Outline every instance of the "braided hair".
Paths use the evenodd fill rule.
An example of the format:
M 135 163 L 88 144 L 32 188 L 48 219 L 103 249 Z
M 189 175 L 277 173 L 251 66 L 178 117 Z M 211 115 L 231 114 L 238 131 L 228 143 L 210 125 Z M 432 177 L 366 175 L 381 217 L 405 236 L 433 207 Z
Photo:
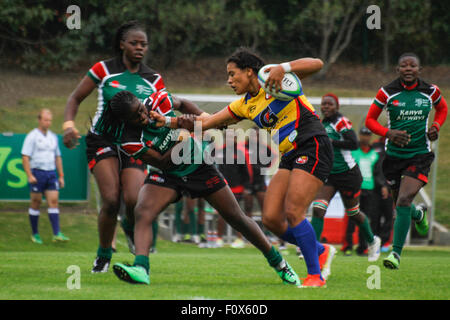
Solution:
M 130 118 L 132 106 L 137 98 L 130 92 L 125 90 L 119 92 L 115 94 L 111 100 L 110 99 L 105 107 L 102 119 L 99 122 L 97 127 L 104 137 L 114 142 L 120 142 L 125 125 L 126 120 Z
M 257 54 L 253 52 L 249 49 L 244 47 L 240 47 L 226 60 L 227 64 L 231 62 L 235 63 L 239 69 L 251 68 L 257 75 L 259 69 L 265 65 L 264 61 Z
M 146 27 L 136 20 L 132 20 L 127 22 L 123 24 L 117 29 L 114 40 L 114 50 L 117 54 L 121 54 L 122 53 L 122 49 L 120 47 L 120 42 L 125 39 L 127 35 L 130 31 L 134 31 L 137 30 L 142 31 L 146 34 L 145 28 Z

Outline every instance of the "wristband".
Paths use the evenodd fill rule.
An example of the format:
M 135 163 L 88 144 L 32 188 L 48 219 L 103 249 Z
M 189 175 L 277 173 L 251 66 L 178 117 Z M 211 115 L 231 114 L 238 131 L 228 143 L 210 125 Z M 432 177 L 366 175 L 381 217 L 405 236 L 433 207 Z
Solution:
M 292 68 L 291 70 L 291 66 L 289 62 L 283 62 L 285 63 L 281 63 L 280 66 L 284 69 L 285 73 L 291 72 Z
M 169 127 L 170 129 L 172 121 L 172 117 L 166 116 L 165 117 L 165 122 L 164 126 L 167 127 Z
M 432 123 L 432 128 L 433 126 L 436 127 L 436 128 L 439 133 L 440 128 L 440 124 L 439 123 L 435 121 L 435 122 Z
M 75 128 L 75 124 L 74 121 L 70 120 L 71 121 L 65 121 L 62 126 L 62 129 L 65 130 L 69 128 Z

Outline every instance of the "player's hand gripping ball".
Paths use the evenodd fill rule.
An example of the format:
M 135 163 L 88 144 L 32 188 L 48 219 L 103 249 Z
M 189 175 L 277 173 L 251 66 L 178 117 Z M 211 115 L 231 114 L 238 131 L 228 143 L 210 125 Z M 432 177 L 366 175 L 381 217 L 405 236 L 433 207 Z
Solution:
M 276 99 L 285 101 L 289 101 L 302 94 L 302 88 L 301 81 L 295 73 L 291 72 L 285 73 L 283 78 L 281 82 L 281 90 L 277 92 L 275 88 L 270 88 L 265 85 L 267 80 L 269 76 L 269 72 L 265 72 L 268 68 L 278 66 L 275 64 L 270 64 L 262 67 L 258 72 L 258 81 L 264 91 Z

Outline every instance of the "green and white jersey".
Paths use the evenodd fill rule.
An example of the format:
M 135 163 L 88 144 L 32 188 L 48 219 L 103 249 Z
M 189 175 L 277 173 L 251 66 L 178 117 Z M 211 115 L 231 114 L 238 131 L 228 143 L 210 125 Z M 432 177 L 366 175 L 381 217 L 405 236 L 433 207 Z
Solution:
M 335 140 L 343 141 L 344 139 L 343 134 L 349 130 L 353 130 L 350 120 L 345 117 L 342 114 L 338 113 L 331 119 L 323 119 L 322 123 L 324 126 L 328 136 L 330 139 Z M 356 163 L 352 155 L 351 150 L 339 148 L 333 146 L 334 157 L 333 166 L 330 174 L 333 174 L 345 172 L 353 168 L 356 164 Z
M 98 88 L 98 100 L 97 109 L 92 121 L 92 125 L 90 131 L 96 134 L 100 134 L 103 123 L 103 113 L 108 102 L 117 92 L 125 90 L 129 91 L 142 101 L 155 92 L 165 90 L 165 86 L 161 76 L 153 70 L 143 64 L 140 64 L 138 72 L 134 73 L 129 72 L 122 62 L 121 58 L 117 57 L 115 58 L 98 62 L 88 71 L 87 76 L 92 79 Z
M 388 119 L 388 125 L 389 129 L 404 130 L 411 135 L 411 140 L 406 146 L 402 147 L 396 145 L 388 141 L 386 147 L 386 151 L 387 155 L 399 158 L 411 158 L 419 154 L 424 154 L 431 151 L 430 142 L 426 134 L 427 132 L 429 115 L 433 106 L 439 103 L 441 96 L 439 89 L 435 85 L 430 85 L 420 79 L 413 85 L 409 87 L 403 84 L 399 78 L 379 90 L 374 101 L 375 105 L 386 110 Z
M 375 187 L 375 166 L 379 158 L 379 153 L 372 149 L 367 152 L 365 152 L 359 148 L 356 150 L 352 150 L 352 154 L 360 169 L 363 179 L 362 186 L 361 184 L 361 189 L 369 190 L 373 190 Z
M 166 152 L 177 144 L 179 140 L 181 130 L 164 127 L 157 128 L 154 122 L 150 122 L 143 130 L 139 130 L 125 127 L 120 142 L 120 148 L 127 154 L 135 158 L 139 158 L 151 148 L 162 154 Z M 176 166 L 172 169 L 163 172 L 178 177 L 185 176 L 195 171 L 203 162 L 203 157 L 206 149 L 210 143 L 198 141 L 190 136 L 186 141 L 179 144 L 180 148 L 176 154 L 176 160 L 172 154 L 172 160 Z M 174 111 L 170 111 L 164 115 L 168 116 L 175 117 Z

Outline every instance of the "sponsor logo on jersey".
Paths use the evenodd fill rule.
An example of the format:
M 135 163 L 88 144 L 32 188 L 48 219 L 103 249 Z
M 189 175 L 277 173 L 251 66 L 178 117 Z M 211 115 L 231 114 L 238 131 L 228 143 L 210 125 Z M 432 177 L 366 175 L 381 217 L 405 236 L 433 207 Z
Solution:
M 394 100 L 392 103 L 393 106 L 398 107 L 402 107 L 406 106 L 406 102 L 401 102 L 397 100 Z
M 145 143 L 147 147 L 151 148 L 153 146 L 153 142 L 149 140 L 147 141 L 145 142 L 147 143 Z
M 152 89 L 141 84 L 137 84 L 136 87 L 136 92 L 139 94 L 149 95 L 153 93 Z
M 120 84 L 117 80 L 114 80 L 109 83 L 110 86 L 118 89 L 125 90 L 127 87 L 124 85 Z
M 415 101 L 415 106 L 418 107 L 428 107 L 429 105 L 429 100 L 420 98 L 416 98 Z
M 308 162 L 308 156 L 301 156 L 297 158 L 296 161 L 297 164 L 304 164 Z

